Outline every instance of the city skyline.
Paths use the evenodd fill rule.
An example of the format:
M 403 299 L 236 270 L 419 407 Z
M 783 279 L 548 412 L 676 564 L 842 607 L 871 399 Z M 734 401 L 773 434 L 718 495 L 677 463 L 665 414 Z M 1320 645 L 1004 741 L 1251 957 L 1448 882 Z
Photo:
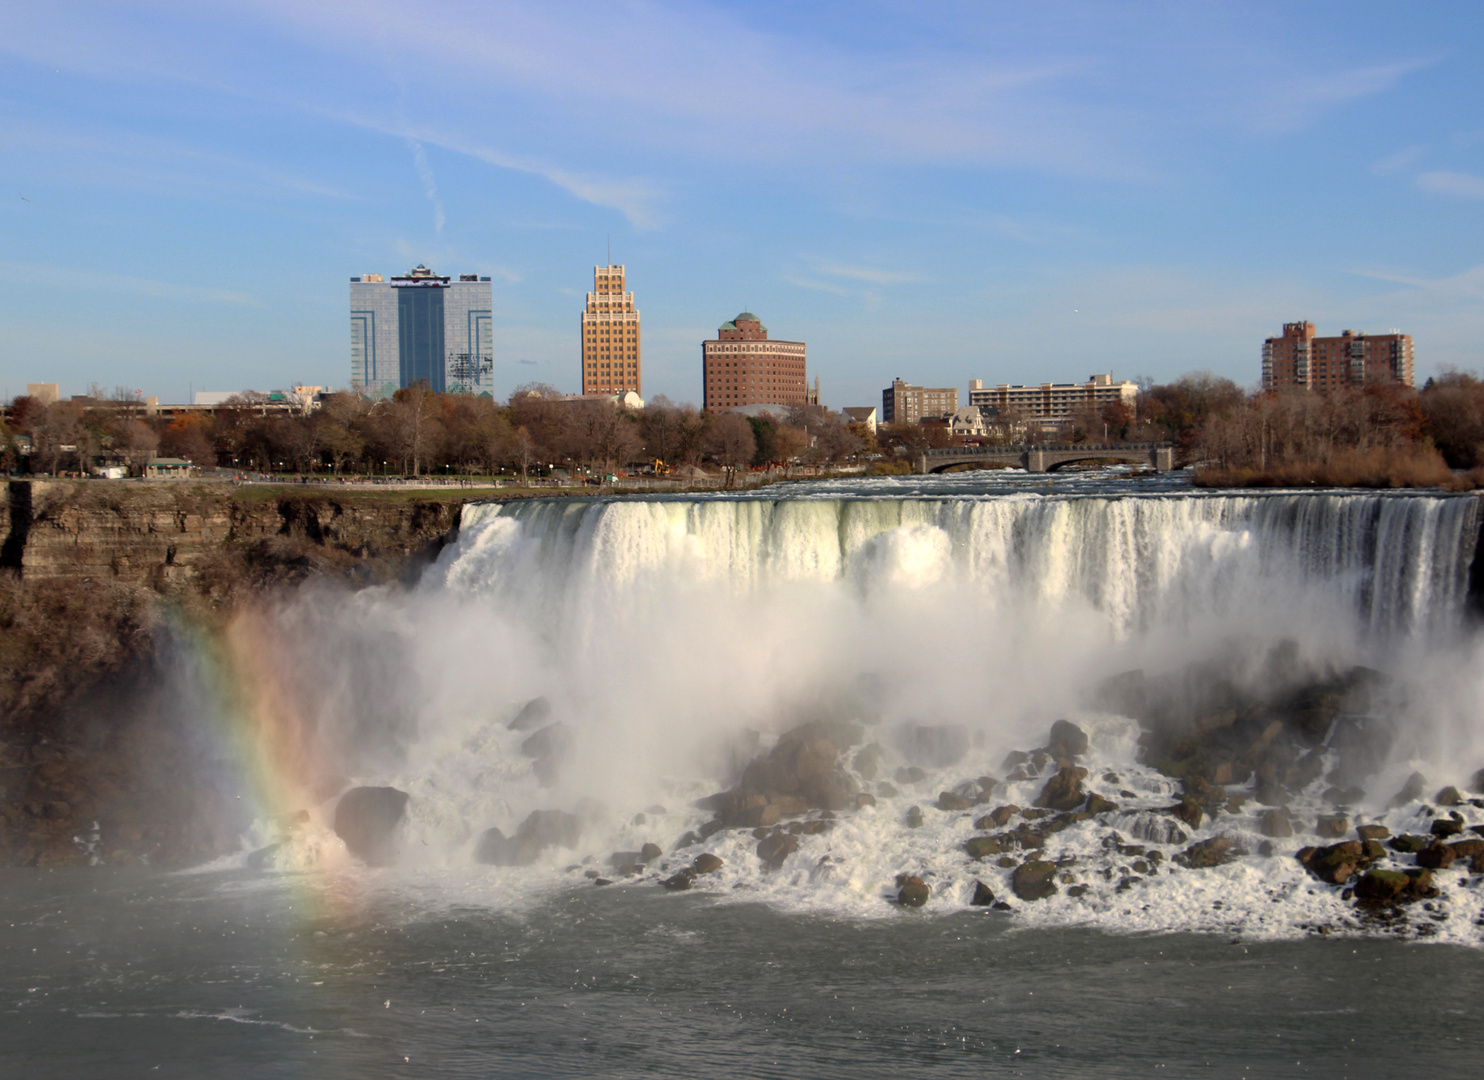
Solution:
M 1415 340 L 1417 384 L 1445 367 L 1484 368 L 1484 130 L 1478 123 L 1484 19 L 1473 5 L 1269 4 L 1182 6 L 953 4 L 743 5 L 540 6 L 367 3 L 356 11 L 264 0 L 197 10 L 162 4 L 0 10 L 1 252 L 0 391 L 14 396 L 30 381 L 61 382 L 65 393 L 124 382 L 171 401 L 200 388 L 346 383 L 344 280 L 372 268 L 467 268 L 493 280 L 494 395 L 534 380 L 577 391 L 571 312 L 582 300 L 586 268 L 612 260 L 641 276 L 645 318 L 644 395 L 703 401 L 695 349 L 725 313 L 753 309 L 806 342 L 831 407 L 872 404 L 896 374 L 928 386 L 1069 381 L 1096 370 L 1165 380 L 1202 368 L 1256 387 L 1264 338 L 1296 319 L 1378 335 L 1398 326 Z

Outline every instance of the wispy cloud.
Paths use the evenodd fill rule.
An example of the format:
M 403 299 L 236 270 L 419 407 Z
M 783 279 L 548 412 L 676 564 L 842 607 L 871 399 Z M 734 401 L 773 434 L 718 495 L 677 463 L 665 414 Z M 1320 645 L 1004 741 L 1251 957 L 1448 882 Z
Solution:
M 421 143 L 414 139 L 408 139 L 409 144 L 413 150 L 414 164 L 426 196 L 434 209 L 434 227 L 437 234 L 442 234 L 446 220 L 444 208 L 438 193 L 435 177 L 428 163 L 425 151 Z
M 1430 193 L 1484 199 L 1484 177 L 1455 171 L 1431 171 L 1419 174 L 1416 180 L 1417 187 Z
M 835 284 L 804 278 L 789 274 L 784 274 L 781 279 L 789 285 L 824 292 L 843 297 L 851 295 L 850 290 Z
M 1407 75 L 1431 66 L 1438 61 L 1434 58 L 1418 58 L 1272 80 L 1270 88 L 1260 98 L 1256 118 L 1259 127 L 1279 131 L 1291 131 L 1304 127 L 1327 110 L 1391 90 Z
M 262 306 L 258 300 L 247 293 L 129 276 L 30 264 L 0 262 L 0 281 L 20 285 L 75 289 L 79 287 L 113 293 L 122 293 L 161 299 Z
M 924 280 L 920 275 L 889 270 L 876 267 L 833 263 L 816 263 L 815 267 L 816 271 L 827 276 L 859 281 L 876 285 L 887 285 L 919 282 Z
M 1400 150 L 1373 163 L 1370 168 L 1371 173 L 1378 175 L 1386 175 L 1402 171 L 1413 165 L 1426 151 L 1426 147 L 1419 145 L 1413 145 Z

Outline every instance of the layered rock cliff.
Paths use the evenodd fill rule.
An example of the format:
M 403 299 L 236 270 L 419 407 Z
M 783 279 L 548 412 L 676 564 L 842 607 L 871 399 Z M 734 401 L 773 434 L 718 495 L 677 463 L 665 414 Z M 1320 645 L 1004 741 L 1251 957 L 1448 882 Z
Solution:
M 212 793 L 210 749 L 187 737 L 160 694 L 161 641 L 183 623 L 210 628 L 271 590 L 319 575 L 352 586 L 397 581 L 429 560 L 456 531 L 467 494 L 299 492 L 289 488 L 234 488 L 228 484 L 10 481 L 0 494 L 0 865 L 64 865 L 93 861 L 181 864 L 205 859 L 235 846 L 237 821 Z

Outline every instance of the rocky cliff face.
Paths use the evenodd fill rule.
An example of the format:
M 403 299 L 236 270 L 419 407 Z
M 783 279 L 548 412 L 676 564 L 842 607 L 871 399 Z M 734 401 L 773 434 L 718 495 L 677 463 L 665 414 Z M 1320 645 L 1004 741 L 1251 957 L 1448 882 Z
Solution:
M 0 493 L 0 865 L 67 865 L 93 861 L 184 864 L 212 857 L 235 846 L 240 821 L 212 792 L 210 748 L 187 736 L 160 697 L 159 643 L 169 631 L 168 611 L 207 625 L 225 620 L 238 605 L 311 577 L 328 576 L 355 586 L 397 581 L 428 561 L 457 530 L 465 497 L 405 498 L 401 493 L 313 493 L 215 484 L 11 481 Z

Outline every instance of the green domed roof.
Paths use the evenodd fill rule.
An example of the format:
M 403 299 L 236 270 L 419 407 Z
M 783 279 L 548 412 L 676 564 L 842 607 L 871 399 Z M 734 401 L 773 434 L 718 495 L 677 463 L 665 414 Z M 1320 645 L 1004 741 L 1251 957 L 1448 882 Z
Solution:
M 733 323 L 744 321 L 760 322 L 760 319 L 753 313 L 744 311 L 735 317 Z

